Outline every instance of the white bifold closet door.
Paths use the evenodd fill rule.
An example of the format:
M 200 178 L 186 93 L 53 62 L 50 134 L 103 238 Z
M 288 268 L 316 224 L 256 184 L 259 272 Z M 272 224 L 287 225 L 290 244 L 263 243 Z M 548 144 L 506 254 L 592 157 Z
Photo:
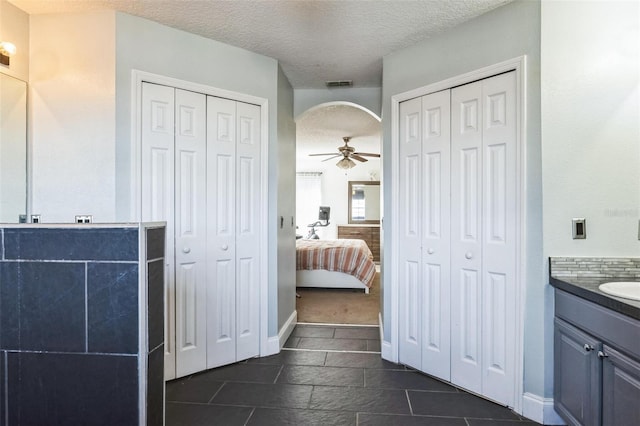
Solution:
M 400 306 L 400 358 L 402 362 L 445 380 L 450 380 L 450 226 L 449 222 L 450 136 L 450 91 L 446 90 L 400 103 L 400 188 L 401 235 L 399 249 Z
M 206 211 L 205 200 L 206 178 L 206 99 L 205 95 L 158 85 L 144 83 L 143 88 L 142 133 L 142 221 L 166 221 L 165 312 L 165 378 L 169 379 L 186 375 L 206 368 Z
M 259 355 L 259 319 L 258 204 L 260 197 L 260 107 L 160 85 L 144 83 L 142 90 L 142 221 L 166 221 L 165 314 L 165 380 Z
M 513 406 L 515 354 L 516 219 L 517 141 L 515 73 L 511 72 L 401 103 L 400 108 L 400 200 L 401 206 L 399 252 L 400 304 L 400 361 L 498 402 Z
M 209 212 L 208 232 L 208 267 L 207 278 L 209 283 L 208 296 L 208 346 L 207 369 L 256 356 L 259 352 L 259 229 L 260 171 L 260 107 L 253 105 L 208 96 L 207 103 L 208 122 L 210 126 L 207 139 L 209 171 L 207 190 L 207 208 Z

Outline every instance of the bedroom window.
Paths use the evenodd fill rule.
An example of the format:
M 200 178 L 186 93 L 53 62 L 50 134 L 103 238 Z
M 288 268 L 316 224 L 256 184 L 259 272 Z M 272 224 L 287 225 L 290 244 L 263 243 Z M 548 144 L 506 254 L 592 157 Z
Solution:
M 351 205 L 352 210 L 351 212 L 351 216 L 353 220 L 365 220 L 365 195 L 364 190 L 360 189 L 354 189 L 352 194 Z
M 296 216 L 297 234 L 306 235 L 308 230 L 307 225 L 318 221 L 318 209 L 321 204 L 322 193 L 321 184 L 322 172 L 298 172 L 296 175 Z

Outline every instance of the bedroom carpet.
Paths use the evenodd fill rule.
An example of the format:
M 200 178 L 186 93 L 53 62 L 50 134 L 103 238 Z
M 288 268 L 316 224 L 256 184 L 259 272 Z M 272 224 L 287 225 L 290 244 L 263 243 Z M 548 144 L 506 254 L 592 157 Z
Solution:
M 297 321 L 304 323 L 347 324 L 377 325 L 380 306 L 379 272 L 377 272 L 368 296 L 361 290 L 345 289 L 298 288 L 297 293 L 302 297 L 296 298 Z

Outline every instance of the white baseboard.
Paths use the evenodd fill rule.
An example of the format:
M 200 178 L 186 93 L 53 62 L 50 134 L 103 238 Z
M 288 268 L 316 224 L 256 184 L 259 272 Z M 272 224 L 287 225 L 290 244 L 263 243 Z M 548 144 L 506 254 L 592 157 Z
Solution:
M 384 340 L 384 328 L 381 314 L 379 312 L 379 327 L 380 331 L 381 351 L 381 357 L 386 360 L 392 362 L 397 363 L 397 359 L 394 358 L 394 352 L 390 342 Z
M 297 323 L 297 310 L 294 310 L 281 329 L 279 333 L 279 349 L 285 346 L 284 345 L 290 336 L 294 329 Z
M 273 355 L 279 353 L 280 349 L 279 342 L 279 337 L 277 336 L 272 336 L 268 338 L 267 345 L 267 351 L 265 354 L 261 354 L 262 357 L 267 356 Z
M 554 408 L 554 404 L 553 398 L 546 398 L 530 393 L 525 393 L 523 396 L 522 411 L 522 416 L 545 425 L 565 425 L 566 423 L 557 413 Z
M 277 336 L 272 336 L 268 338 L 267 345 L 267 351 L 265 354 L 261 354 L 261 356 L 268 356 L 273 355 L 279 353 L 284 344 L 292 333 L 294 328 L 297 323 L 297 311 L 294 310 L 293 312 L 280 330 Z

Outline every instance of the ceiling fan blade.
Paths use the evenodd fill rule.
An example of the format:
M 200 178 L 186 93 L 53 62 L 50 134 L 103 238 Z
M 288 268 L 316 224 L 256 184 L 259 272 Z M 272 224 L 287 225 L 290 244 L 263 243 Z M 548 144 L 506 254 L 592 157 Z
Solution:
M 353 154 L 361 156 L 377 157 L 378 159 L 380 156 L 380 154 L 370 153 L 366 153 L 356 152 L 352 154 L 353 156 Z
M 309 156 L 316 156 L 331 155 L 333 156 L 340 155 L 342 154 L 337 154 L 334 152 L 335 153 L 330 153 L 314 154 L 309 154 Z
M 342 155 L 338 154 L 339 155 L 335 155 L 326 159 L 322 160 L 322 162 L 324 162 L 334 159 L 338 157 L 342 157 Z
M 366 162 L 369 161 L 365 158 L 355 154 L 351 154 L 349 158 L 355 159 L 362 162 Z

